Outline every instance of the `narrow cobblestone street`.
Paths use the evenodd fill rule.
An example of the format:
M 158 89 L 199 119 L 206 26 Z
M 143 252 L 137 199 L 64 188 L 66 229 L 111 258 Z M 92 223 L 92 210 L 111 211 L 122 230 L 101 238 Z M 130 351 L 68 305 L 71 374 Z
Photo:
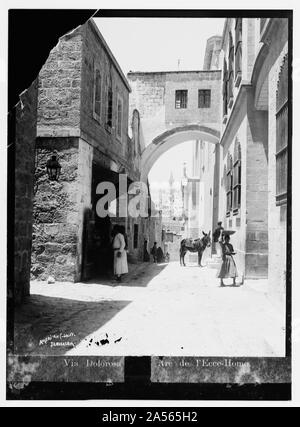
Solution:
M 31 295 L 16 316 L 16 331 L 15 338 L 16 352 L 20 354 L 73 355 L 186 355 L 270 357 L 275 356 L 283 356 L 285 346 L 284 311 L 279 312 L 271 303 L 264 291 L 267 281 L 248 281 L 243 286 L 219 288 L 215 266 L 198 267 L 194 264 L 188 264 L 186 268 L 180 267 L 178 261 L 166 265 L 142 264 L 132 266 L 129 276 L 120 285 L 108 280 L 100 282 L 47 284 L 43 282 L 33 282 L 31 286 Z

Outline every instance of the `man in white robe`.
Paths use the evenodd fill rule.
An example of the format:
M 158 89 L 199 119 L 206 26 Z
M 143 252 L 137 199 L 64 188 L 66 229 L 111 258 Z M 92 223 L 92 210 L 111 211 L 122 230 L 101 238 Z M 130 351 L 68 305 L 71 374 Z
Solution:
M 127 255 L 126 248 L 125 250 L 126 245 L 124 236 L 120 231 L 120 227 L 116 225 L 116 232 L 115 236 L 113 240 L 114 260 L 114 273 L 116 276 L 118 281 L 121 281 L 121 275 L 129 273 L 128 272 Z

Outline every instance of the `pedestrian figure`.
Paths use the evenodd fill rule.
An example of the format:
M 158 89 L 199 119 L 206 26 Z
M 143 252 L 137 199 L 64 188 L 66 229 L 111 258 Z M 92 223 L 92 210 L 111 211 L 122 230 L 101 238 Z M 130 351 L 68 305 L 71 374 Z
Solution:
M 222 256 L 222 247 L 220 242 L 222 241 L 222 233 L 224 230 L 224 228 L 222 226 L 222 221 L 220 221 L 217 223 L 217 227 L 214 231 L 213 236 L 213 241 L 214 241 L 217 253 L 217 256 L 220 257 Z
M 126 233 L 125 226 L 121 225 L 120 227 L 120 231 L 123 235 L 125 240 L 125 251 L 128 252 L 128 238 Z
M 157 250 L 157 262 L 160 263 L 164 261 L 164 255 L 161 247 L 158 247 Z
M 150 256 L 147 249 L 148 243 L 148 242 L 145 238 L 144 241 L 144 246 L 143 261 L 145 262 L 149 262 L 150 260 Z
M 233 280 L 233 285 L 236 286 L 236 278 L 238 275 L 236 265 L 234 260 L 233 257 L 235 254 L 232 244 L 228 243 L 230 242 L 230 236 L 225 234 L 224 241 L 220 242 L 222 249 L 222 263 L 219 271 L 217 277 L 220 278 L 220 283 L 221 287 L 225 286 L 224 283 L 223 279 L 228 278 L 232 278 Z
M 127 254 L 125 247 L 126 249 L 126 244 L 124 236 L 122 233 L 122 230 L 120 226 L 116 225 L 114 228 L 114 233 L 113 231 L 114 237 L 113 241 L 114 259 L 114 273 L 118 282 L 122 281 L 121 280 L 121 276 L 128 273 Z
M 158 260 L 157 259 L 158 248 L 157 247 L 157 242 L 154 242 L 154 245 L 152 249 L 151 250 L 151 254 L 153 257 L 153 262 L 156 263 L 157 263 Z

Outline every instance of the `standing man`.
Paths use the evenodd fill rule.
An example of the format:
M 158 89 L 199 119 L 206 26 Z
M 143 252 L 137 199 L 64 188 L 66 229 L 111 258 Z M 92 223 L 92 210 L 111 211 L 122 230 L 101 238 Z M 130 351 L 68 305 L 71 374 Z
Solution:
M 151 251 L 151 255 L 152 253 L 154 263 L 157 263 L 158 259 L 157 261 L 157 253 L 158 249 L 157 246 L 157 242 L 154 242 L 154 245 Z
M 127 255 L 125 238 L 124 237 L 122 233 L 122 228 L 118 225 L 117 224 L 114 228 L 113 251 L 114 249 L 114 273 L 118 282 L 121 282 L 121 276 L 128 273 Z
M 214 231 L 213 236 L 213 241 L 214 241 L 217 253 L 217 256 L 220 257 L 222 256 L 222 248 L 220 244 L 220 242 L 222 239 L 222 234 L 224 230 L 223 226 L 222 225 L 222 221 L 220 221 L 217 223 L 217 227 Z

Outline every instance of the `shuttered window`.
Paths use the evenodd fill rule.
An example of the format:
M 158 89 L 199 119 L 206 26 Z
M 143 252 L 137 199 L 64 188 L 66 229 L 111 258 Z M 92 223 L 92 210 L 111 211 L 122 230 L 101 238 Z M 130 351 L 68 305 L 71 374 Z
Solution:
M 113 105 L 113 93 L 111 84 L 108 85 L 107 94 L 107 104 L 106 119 L 106 123 L 109 128 L 112 128 L 112 117 L 113 111 L 112 113 Z
M 101 78 L 100 71 L 97 69 L 95 69 L 94 76 L 94 113 L 100 120 L 101 108 Z
M 233 40 L 231 32 L 229 34 L 229 46 L 228 65 L 228 99 L 229 103 L 232 97 L 233 99 L 233 91 L 234 71 L 234 49 Z
M 117 110 L 117 135 L 119 139 L 121 139 L 122 133 L 122 124 L 123 106 L 122 99 L 118 97 Z
M 233 170 L 233 207 L 235 214 L 239 210 L 241 203 L 241 149 L 240 144 L 238 140 L 236 140 L 235 145 L 234 159 Z
M 199 90 L 198 93 L 198 108 L 210 108 L 211 104 L 211 90 Z
M 228 89 L 227 85 L 228 75 L 227 64 L 226 60 L 224 60 L 223 71 L 223 116 L 225 116 L 227 115 L 228 107 Z
M 288 146 L 288 57 L 286 56 L 280 72 L 276 100 L 276 204 L 279 205 L 285 204 L 287 200 L 287 182 Z
M 233 167 L 232 159 L 231 155 L 228 155 L 227 159 L 226 178 L 226 197 L 227 201 L 226 208 L 226 212 L 227 216 L 229 216 L 231 212 L 233 203 Z
M 241 75 L 242 69 L 242 18 L 236 18 L 235 35 L 235 46 L 236 44 L 235 51 L 235 78 L 236 80 L 240 73 Z

